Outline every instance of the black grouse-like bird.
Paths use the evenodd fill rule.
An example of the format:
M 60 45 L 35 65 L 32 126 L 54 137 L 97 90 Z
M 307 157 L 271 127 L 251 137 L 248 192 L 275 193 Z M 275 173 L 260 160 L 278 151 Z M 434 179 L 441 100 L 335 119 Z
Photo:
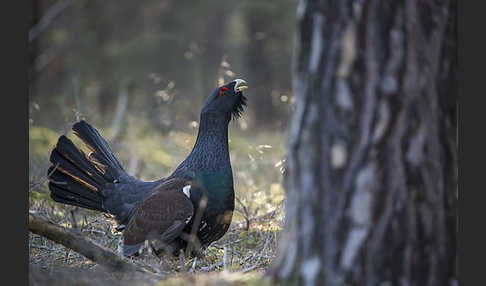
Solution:
M 232 117 L 239 117 L 243 111 L 247 100 L 242 91 L 249 87 L 244 80 L 237 79 L 222 86 L 213 91 L 202 108 L 197 139 L 191 152 L 170 176 L 152 182 L 141 181 L 127 174 L 107 143 L 93 127 L 84 121 L 76 122 L 72 128 L 74 132 L 87 146 L 91 151 L 88 155 L 74 145 L 72 141 L 62 134 L 50 156 L 52 166 L 48 169 L 50 196 L 55 201 L 111 214 L 118 224 L 116 229 L 123 232 L 122 252 L 126 257 L 140 253 L 147 245 L 157 253 L 170 252 L 176 255 L 189 247 L 191 255 L 197 255 L 211 243 L 221 238 L 227 231 L 231 222 L 234 208 L 234 198 L 233 179 L 228 146 L 228 125 Z M 197 239 L 191 239 L 191 234 L 196 234 Z

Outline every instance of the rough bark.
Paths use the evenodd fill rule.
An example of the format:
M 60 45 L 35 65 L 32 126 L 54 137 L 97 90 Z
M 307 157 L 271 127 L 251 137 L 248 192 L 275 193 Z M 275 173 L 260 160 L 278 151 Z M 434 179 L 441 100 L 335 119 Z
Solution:
M 75 251 L 83 255 L 87 258 L 113 271 L 120 272 L 134 272 L 149 273 L 148 271 L 135 265 L 125 261 L 109 250 L 97 244 L 77 233 L 71 230 L 60 227 L 39 216 L 34 213 L 30 212 L 29 215 L 28 229 L 33 233 L 43 236 L 51 240 Z
M 456 99 L 456 32 L 456 1 L 427 1 L 423 0 L 389 1 L 368 0 L 314 1 L 300 0 L 297 9 L 297 32 L 293 76 L 293 89 L 296 105 L 289 132 L 286 223 L 279 245 L 279 254 L 267 274 L 276 280 L 309 285 L 457 285 L 456 229 L 457 175 Z

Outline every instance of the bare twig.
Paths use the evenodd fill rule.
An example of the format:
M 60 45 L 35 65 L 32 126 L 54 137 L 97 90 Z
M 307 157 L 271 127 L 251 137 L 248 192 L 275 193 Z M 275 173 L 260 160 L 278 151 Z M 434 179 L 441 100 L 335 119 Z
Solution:
M 245 225 L 243 228 L 248 231 L 248 225 L 252 222 L 259 222 L 264 221 L 268 219 L 273 219 L 277 213 L 282 209 L 283 203 L 281 203 L 274 209 L 264 214 L 254 217 L 245 217 Z M 232 229 L 236 229 L 241 228 L 241 224 L 244 222 L 235 222 L 231 227 Z M 244 216 L 246 215 L 240 211 L 241 210 L 235 209 L 239 212 Z
M 216 263 L 205 267 L 201 267 L 201 271 L 209 271 L 215 268 L 219 267 L 223 265 L 223 261 L 220 261 Z
M 71 221 L 72 227 L 72 228 L 77 230 L 78 228 L 74 212 L 75 212 L 76 208 L 76 206 L 74 210 L 70 210 L 70 217 L 69 217 Z
M 245 273 L 250 271 L 258 267 L 259 265 L 257 264 L 255 264 L 251 266 L 242 270 L 241 272 Z
M 250 224 L 250 220 L 249 216 L 250 216 L 247 208 L 241 201 L 238 197 L 235 197 L 235 200 L 243 207 L 243 211 L 242 213 L 239 209 L 235 209 L 238 211 L 242 214 L 246 221 L 246 231 L 250 230 L 249 229 Z
M 39 182 L 31 184 L 29 188 L 29 192 L 30 192 L 35 188 L 41 185 L 47 180 L 48 180 L 51 175 L 52 175 L 59 165 L 59 163 L 58 162 L 54 168 L 53 168 L 51 172 L 46 175 L 48 176 L 42 176 Z M 55 183 L 66 184 L 65 182 L 64 182 L 57 182 Z
M 128 105 L 128 93 L 129 92 L 124 89 L 123 89 L 118 97 L 117 103 L 115 111 L 115 115 L 113 119 L 112 126 L 111 125 L 112 133 L 111 140 L 114 141 L 119 135 L 122 130 L 121 131 L 123 124 L 124 118 Z
M 269 238 L 271 237 L 272 233 L 273 232 L 268 231 L 267 234 L 264 245 L 262 249 L 259 253 L 257 259 L 257 264 L 261 259 L 264 252 L 265 254 L 265 251 L 267 247 L 270 240 Z
M 45 30 L 57 16 L 71 4 L 72 0 L 59 0 L 50 7 L 49 7 L 47 11 L 42 17 L 38 23 L 29 30 L 29 42 L 33 41 L 37 38 L 39 34 Z
M 79 96 L 79 79 L 78 77 L 74 77 L 72 78 L 73 88 L 73 94 L 75 99 L 76 107 L 75 117 L 76 121 L 78 121 L 80 120 L 81 110 L 81 104 Z

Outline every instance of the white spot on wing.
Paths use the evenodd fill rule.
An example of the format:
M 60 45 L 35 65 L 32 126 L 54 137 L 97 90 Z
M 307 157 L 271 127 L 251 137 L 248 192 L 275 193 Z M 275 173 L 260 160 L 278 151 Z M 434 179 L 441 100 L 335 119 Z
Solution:
M 189 198 L 190 198 L 190 193 L 191 185 L 187 185 L 182 188 L 184 189 L 182 189 L 184 194 Z
M 188 224 L 190 221 L 192 217 L 193 216 L 189 216 L 185 221 L 185 224 Z

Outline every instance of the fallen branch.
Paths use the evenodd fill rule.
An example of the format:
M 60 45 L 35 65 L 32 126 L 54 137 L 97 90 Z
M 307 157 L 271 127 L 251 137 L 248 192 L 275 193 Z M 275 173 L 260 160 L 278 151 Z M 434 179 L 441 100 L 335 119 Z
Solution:
M 94 262 L 106 267 L 112 271 L 121 272 L 131 272 L 135 271 L 145 273 L 150 273 L 149 271 L 124 260 L 111 251 L 103 247 L 98 245 L 89 239 L 83 236 L 79 233 L 56 225 L 36 214 L 32 212 L 29 212 L 29 218 L 28 229 L 33 233 L 40 235 L 77 252 Z

